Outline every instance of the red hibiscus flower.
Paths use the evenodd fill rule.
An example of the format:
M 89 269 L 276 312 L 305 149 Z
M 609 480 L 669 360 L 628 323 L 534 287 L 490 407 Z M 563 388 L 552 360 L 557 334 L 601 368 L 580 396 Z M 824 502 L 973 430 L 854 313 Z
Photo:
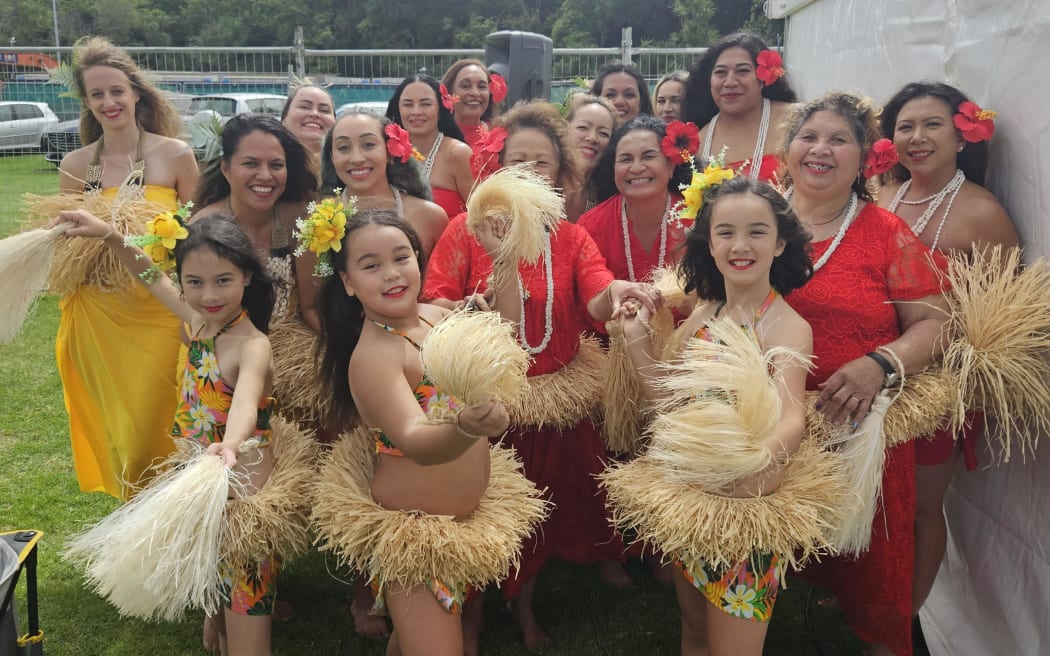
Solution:
M 492 101 L 496 103 L 501 103 L 506 98 L 508 91 L 507 83 L 503 77 L 497 73 L 490 73 L 490 92 Z
M 988 110 L 984 110 L 971 101 L 963 101 L 959 107 L 959 111 L 953 118 L 954 125 L 960 132 L 964 140 L 974 143 L 989 140 L 995 132 L 994 119 L 998 112 Z
M 869 152 L 865 162 L 864 172 L 863 174 L 867 179 L 881 174 L 892 168 L 898 161 L 898 153 L 892 141 L 886 138 L 883 138 L 876 141 Z
M 439 86 L 441 97 L 441 102 L 443 106 L 450 111 L 453 111 L 455 106 L 460 100 L 459 96 L 457 95 L 450 94 L 445 84 L 441 83 Z
M 661 142 L 662 153 L 676 165 L 690 161 L 698 150 L 700 145 L 698 127 L 692 122 L 685 123 L 675 120 L 668 124 L 666 128 L 666 135 Z
M 495 127 L 490 130 L 487 135 L 482 138 L 478 143 L 480 152 L 484 153 L 495 154 L 502 152 L 505 140 L 508 135 L 507 130 L 503 127 Z
M 414 149 L 410 140 L 409 134 L 402 127 L 395 123 L 390 123 L 384 128 L 384 132 L 388 138 L 386 144 L 388 152 L 391 156 L 400 159 L 402 163 L 406 162 L 412 157 Z
M 785 74 L 781 56 L 776 52 L 768 49 L 760 52 L 757 56 L 756 77 L 766 86 L 772 85 L 774 82 Z

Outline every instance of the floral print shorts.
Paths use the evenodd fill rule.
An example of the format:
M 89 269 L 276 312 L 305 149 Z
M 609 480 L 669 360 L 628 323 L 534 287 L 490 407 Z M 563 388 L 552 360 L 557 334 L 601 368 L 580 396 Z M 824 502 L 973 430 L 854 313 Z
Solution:
M 263 560 L 255 569 L 238 571 L 225 563 L 220 563 L 220 574 L 222 581 L 222 592 L 226 605 L 234 614 L 250 616 L 265 616 L 272 615 L 276 596 L 276 582 L 281 563 L 280 558 L 275 555 Z
M 724 612 L 736 617 L 753 621 L 766 622 L 770 620 L 780 585 L 781 572 L 777 555 L 770 553 L 754 552 L 751 557 L 721 571 L 716 571 L 700 559 L 693 559 L 687 562 L 679 559 L 675 561 L 687 581 L 696 588 L 713 604 Z
M 461 584 L 449 586 L 437 579 L 433 579 L 428 585 L 437 602 L 448 612 L 453 615 L 461 615 L 464 604 L 470 596 L 470 590 Z M 374 615 L 386 615 L 386 607 L 380 584 L 376 578 L 372 578 L 368 583 L 375 597 L 375 601 L 370 613 Z

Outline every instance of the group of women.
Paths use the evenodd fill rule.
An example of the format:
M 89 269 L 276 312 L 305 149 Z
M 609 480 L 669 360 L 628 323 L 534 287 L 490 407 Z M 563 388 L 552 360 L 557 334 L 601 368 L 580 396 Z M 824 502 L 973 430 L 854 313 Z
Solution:
M 516 319 L 520 343 L 533 356 L 528 375 L 535 382 L 588 386 L 581 372 L 599 346 L 607 311 L 604 290 L 645 295 L 652 271 L 675 265 L 692 226 L 678 216 L 691 165 L 663 147 L 671 121 L 689 121 L 699 127 L 699 162 L 721 154 L 738 175 L 779 184 L 812 241 L 812 280 L 785 298 L 812 327 L 816 362 L 806 386 L 821 393 L 822 412 L 835 423 L 860 421 L 888 380 L 920 371 L 937 359 L 942 342 L 944 300 L 930 250 L 980 255 L 991 244 L 1017 245 L 1019 239 L 1004 209 L 984 187 L 988 143 L 956 120 L 967 96 L 945 83 L 906 84 L 881 109 L 853 93 L 833 92 L 800 104 L 782 68 L 758 37 L 739 33 L 719 40 L 686 72 L 671 72 L 653 90 L 634 66 L 613 61 L 599 69 L 589 93 L 575 94 L 564 114 L 547 102 L 519 103 L 498 116 L 493 77 L 481 61 L 463 60 L 450 67 L 442 80 L 414 73 L 397 86 L 385 116 L 353 111 L 336 118 L 331 96 L 320 86 L 305 83 L 291 92 L 280 120 L 258 115 L 236 116 L 221 131 L 221 158 L 199 172 L 191 151 L 176 139 L 179 123 L 170 106 L 124 52 L 98 37 L 79 44 L 76 73 L 85 146 L 62 160 L 62 191 L 112 193 L 130 185 L 165 205 L 194 200 L 195 220 L 221 210 L 236 218 L 278 286 L 274 318 L 298 316 L 311 329 L 320 330 L 312 256 L 294 257 L 293 227 L 311 200 L 338 193 L 356 199 L 356 209 L 389 208 L 416 231 L 427 263 L 421 299 L 451 308 L 466 302 Z M 114 294 L 86 286 L 62 299 L 57 354 L 81 489 L 126 497 L 151 462 L 171 450 L 170 441 L 141 438 L 166 435 L 175 402 L 175 367 L 181 331 L 175 316 L 137 291 Z M 959 452 L 974 466 L 976 435 L 940 435 L 889 449 L 870 549 L 857 558 L 827 558 L 802 574 L 828 588 L 870 653 L 911 654 L 911 620 L 929 592 L 946 544 L 941 504 Z M 599 564 L 603 578 L 615 586 L 631 584 L 621 565 L 625 544 L 609 525 L 604 494 L 595 481 L 608 459 L 597 424 L 590 413 L 560 407 L 554 396 L 549 406 L 512 420 L 505 442 L 517 451 L 527 477 L 547 493 L 555 508 L 540 533 L 524 545 L 520 568 L 501 586 L 530 650 L 548 643 L 533 609 L 537 577 L 548 558 Z M 479 179 L 495 168 L 526 163 L 564 194 L 566 219 L 547 240 L 541 261 L 519 267 L 518 290 L 494 296 L 485 283 L 492 270 L 493 234 L 477 236 L 466 227 L 465 208 Z M 864 171 L 878 139 L 890 139 L 899 161 L 875 182 Z M 464 611 L 464 649 L 476 652 L 480 619 L 476 596 Z M 683 653 L 703 653 L 695 632 L 683 615 Z M 359 630 L 383 631 L 384 623 L 355 612 Z M 145 372 L 137 365 L 145 357 L 158 365 Z

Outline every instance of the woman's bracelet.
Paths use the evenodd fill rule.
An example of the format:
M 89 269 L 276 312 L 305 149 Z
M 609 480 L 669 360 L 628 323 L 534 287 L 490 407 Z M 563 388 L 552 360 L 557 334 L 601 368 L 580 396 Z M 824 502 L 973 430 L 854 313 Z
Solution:
M 898 375 L 903 379 L 905 375 L 904 365 L 901 359 L 889 345 L 883 345 L 876 348 L 876 351 L 883 352 L 890 356 L 897 370 Z
M 457 417 L 456 425 L 458 432 L 464 436 L 472 440 L 476 441 L 483 438 L 487 438 L 487 435 L 480 435 L 471 433 L 463 429 L 459 422 Z

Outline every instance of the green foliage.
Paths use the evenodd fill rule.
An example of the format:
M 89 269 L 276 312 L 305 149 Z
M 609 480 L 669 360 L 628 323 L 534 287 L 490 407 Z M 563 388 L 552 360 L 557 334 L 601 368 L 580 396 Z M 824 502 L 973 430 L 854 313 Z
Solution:
M 713 22 L 715 11 L 713 0 L 674 0 L 673 7 L 674 15 L 679 19 L 680 27 L 671 38 L 672 45 L 683 47 L 693 47 L 709 45 L 717 39 L 719 34 Z

